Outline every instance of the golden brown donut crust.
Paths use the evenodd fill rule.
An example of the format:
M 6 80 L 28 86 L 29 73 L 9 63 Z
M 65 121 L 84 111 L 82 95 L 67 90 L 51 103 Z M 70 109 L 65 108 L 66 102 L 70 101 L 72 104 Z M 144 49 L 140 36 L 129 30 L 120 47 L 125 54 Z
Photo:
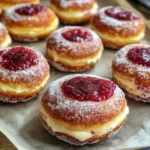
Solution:
M 69 123 L 69 124 L 78 126 L 89 127 L 93 125 L 96 125 L 105 123 L 111 120 L 125 110 L 127 104 L 123 93 L 122 92 L 117 86 L 114 93 L 114 98 L 98 103 L 97 103 L 92 106 L 83 106 L 89 111 L 84 112 L 84 114 L 80 115 L 80 110 L 83 109 L 82 106 L 82 101 L 79 108 L 78 108 L 74 102 L 75 100 L 71 100 L 71 103 L 69 108 L 63 109 L 63 106 L 58 109 L 55 109 L 55 112 L 53 109 L 54 101 L 56 106 L 60 106 L 60 103 L 58 103 L 62 100 L 63 101 L 64 99 L 68 101 L 69 100 L 65 97 L 62 97 L 62 93 L 61 89 L 59 89 L 61 85 L 67 78 L 68 77 L 63 77 L 57 84 L 59 93 L 58 91 L 56 95 L 56 96 L 51 95 L 51 88 L 45 92 L 42 98 L 41 104 L 46 112 L 53 118 L 63 122 Z M 73 117 L 70 116 L 75 116 L 75 114 L 79 117 L 76 119 Z M 69 77 L 68 80 L 73 77 L 78 75 L 73 75 Z M 57 97 L 60 98 L 59 95 L 61 95 L 61 100 L 58 100 Z M 84 117 L 88 115 L 88 119 Z M 120 93 L 121 94 L 116 94 L 116 93 Z
M 42 27 L 46 27 L 50 25 L 51 25 L 51 23 L 56 17 L 55 13 L 51 10 L 47 8 L 46 10 L 39 13 L 35 15 L 31 16 L 24 16 L 18 15 L 19 17 L 23 17 L 23 19 L 19 19 L 17 18 L 11 19 L 14 17 L 8 17 L 7 12 L 7 10 L 2 16 L 2 23 L 3 21 L 5 25 L 6 23 L 6 26 L 13 28 L 19 27 L 20 28 L 27 28 Z M 13 13 L 12 16 L 14 13 L 15 9 L 11 12 Z
M 96 46 L 89 44 L 89 46 L 87 50 L 84 46 L 84 44 L 81 44 L 78 48 L 76 52 L 71 52 L 69 48 L 70 47 L 66 47 L 65 52 L 66 50 L 65 55 L 65 57 L 64 54 L 64 48 L 63 46 L 58 49 L 57 50 L 55 43 L 54 45 L 55 41 L 54 43 L 51 38 L 49 38 L 47 44 L 47 54 L 49 50 L 56 50 L 58 54 L 61 58 L 62 55 L 64 58 L 65 59 L 66 59 L 70 58 L 75 60 L 78 59 L 82 59 L 90 57 L 92 58 L 96 56 L 99 52 L 99 50 L 102 50 L 103 48 L 102 44 L 100 42 L 99 47 L 97 43 L 97 46 Z M 86 50 L 86 54 L 85 52 Z
M 33 6 L 30 4 L 19 4 L 7 9 L 7 10 L 2 16 L 2 21 L 6 26 L 8 28 L 9 32 L 13 39 L 18 40 L 16 41 L 29 42 L 36 41 L 43 38 L 47 37 L 52 31 L 56 29 L 59 24 L 58 18 L 57 17 L 53 11 L 48 8 L 44 6 L 42 7 L 44 7 L 41 11 L 36 14 L 30 15 L 22 15 L 17 13 L 16 10 L 16 9 L 28 6 Z M 37 4 L 36 6 L 38 6 Z
M 57 15 L 63 24 L 68 24 L 72 25 L 77 24 L 81 24 L 89 22 L 89 21 L 93 15 L 94 14 L 89 15 L 91 14 L 84 15 L 84 17 L 83 18 L 79 18 L 73 19 L 75 18 L 70 19 L 72 18 L 68 18 L 58 15 L 57 13 Z M 69 13 L 69 12 L 68 11 L 68 13 Z
M 20 72 L 20 76 L 18 72 L 9 71 L 9 72 L 7 76 L 4 76 L 3 73 L 5 71 L 0 71 L 0 83 L 9 84 L 13 86 L 14 86 L 14 80 L 13 76 L 15 76 L 15 84 L 26 85 L 26 87 L 33 88 L 37 85 L 39 85 L 43 80 L 44 79 L 45 79 L 48 74 L 49 76 L 49 66 L 46 59 L 45 60 L 44 56 L 41 56 L 41 55 L 38 51 L 37 56 L 39 60 L 39 62 L 36 67 L 35 65 L 34 74 L 32 72 L 28 71 L 28 76 L 22 75 Z M 42 63 L 42 65 L 39 65 L 39 63 Z M 6 48 L 4 49 L 8 49 L 10 48 Z M 27 69 L 28 70 L 31 68 Z
M 80 24 L 84 23 L 89 22 L 89 21 L 96 12 L 98 7 L 96 2 L 95 1 L 95 0 L 76 1 L 58 0 L 57 1 L 53 0 L 49 3 L 51 3 L 51 7 L 55 12 L 61 21 L 62 23 L 69 24 Z
M 5 92 L 1 90 L 0 91 L 0 101 L 7 102 L 15 103 L 18 102 L 24 102 L 29 100 L 35 97 L 40 93 L 42 92 L 42 91 L 46 86 L 47 85 L 44 86 L 40 88 L 38 88 L 40 89 L 34 92 L 27 92 L 19 93 L 19 94 L 14 92 L 10 92 L 10 91 Z M 33 86 L 31 89 L 32 91 Z
M 130 28 L 123 28 L 119 30 L 115 31 L 117 30 L 113 27 L 108 25 L 109 24 L 105 24 L 101 21 L 101 17 L 99 15 L 95 15 L 97 16 L 94 16 L 91 22 L 93 27 L 96 28 L 96 29 L 104 34 L 106 33 L 107 34 L 111 36 L 119 36 L 121 38 L 125 38 L 123 37 L 127 38 L 131 36 L 136 36 L 140 34 L 140 33 L 145 31 L 145 23 L 143 22 L 143 18 L 141 17 L 138 19 L 135 20 L 139 22 L 139 24 L 137 27 L 134 23 L 133 26 L 133 28 L 136 30 L 130 30 Z
M 71 26 L 67 27 L 61 28 L 53 32 L 49 37 L 47 41 L 47 48 L 46 52 L 48 60 L 49 60 L 50 64 L 56 68 L 62 71 L 65 71 L 78 72 L 87 70 L 94 66 L 94 65 L 100 58 L 102 54 L 103 48 L 102 42 L 96 33 L 86 28 L 80 27 L 69 27 Z M 63 33 L 68 32 L 72 30 L 78 30 L 78 29 L 82 31 L 87 32 L 92 36 L 92 39 L 90 41 L 74 42 L 69 40 L 64 37 L 63 38 Z
M 0 3 L 6 4 L 10 3 L 8 4 L 13 5 L 21 3 L 27 3 L 38 4 L 39 2 L 39 0 L 1 0 Z
M 29 35 L 23 36 L 17 35 L 12 33 L 11 31 L 10 33 L 11 35 L 14 40 L 24 42 L 33 42 L 39 40 L 37 39 L 42 39 L 48 36 L 50 34 L 48 33 L 37 35 L 33 37 L 27 36 Z
M 0 0 L 0 5 L 3 10 L 5 10 L 14 5 L 22 3 L 26 3 L 35 4 L 39 4 L 39 0 Z
M 121 49 L 120 52 L 117 53 L 115 58 L 112 63 L 112 70 L 113 74 L 117 74 L 118 73 L 126 76 L 126 78 L 133 79 L 135 80 L 135 83 L 138 87 L 143 88 L 148 88 L 150 84 L 150 71 L 149 73 L 148 69 L 143 69 L 146 68 L 139 65 L 139 68 L 140 66 L 142 71 L 139 71 L 138 67 L 127 60 L 126 57 L 125 53 L 129 51 L 131 48 L 138 47 L 149 47 L 149 46 L 138 44 L 132 44 L 130 45 L 129 45 Z M 118 60 L 121 58 L 122 58 L 127 61 L 126 62 L 125 64 L 124 61 L 123 61 L 119 63 L 118 64 Z M 143 74 L 144 72 L 144 76 Z
M 111 5 L 110 7 L 106 7 L 101 9 L 92 19 L 91 22 L 91 26 L 99 35 L 102 39 L 103 42 L 106 47 L 116 48 L 120 48 L 128 44 L 137 43 L 143 38 L 145 30 L 145 26 L 146 27 L 143 19 L 140 15 L 138 19 L 137 19 L 129 21 L 123 21 L 112 18 L 106 15 L 105 12 L 106 9 L 111 8 Z M 113 39 L 117 38 L 116 41 L 113 41 L 109 39 L 111 38 Z M 119 40 L 121 39 L 122 41 Z
M 0 88 L 0 101 L 9 102 L 15 102 L 28 100 L 37 95 L 42 90 L 43 90 L 47 83 L 50 75 L 48 62 L 47 61 L 39 52 L 35 51 L 34 51 L 39 61 L 36 65 L 21 71 L 10 71 L 2 67 L 0 69 L 0 86 L 1 84 L 2 88 Z M 1 50 L 8 50 L 12 48 L 10 48 L 5 48 Z M 18 89 L 22 89 L 22 91 L 18 93 Z M 15 89 L 12 91 L 9 88 Z M 4 86 L 4 90 L 3 88 Z M 25 92 L 24 90 L 25 88 Z
M 88 29 L 80 27 L 75 26 L 75 27 L 68 26 L 63 28 L 62 28 L 56 31 L 50 35 L 47 41 L 47 51 L 50 50 L 54 50 L 60 55 L 72 58 L 72 59 L 83 58 L 96 55 L 98 51 L 102 48 L 103 48 L 102 42 L 101 41 L 94 32 L 92 32 Z M 63 37 L 61 34 L 70 30 L 74 30 L 72 29 L 83 29 L 87 31 L 88 32 L 92 33 L 93 39 L 91 41 L 87 42 L 71 42 L 64 38 Z M 71 43 L 73 47 L 77 48 L 74 50 L 67 44 Z M 58 45 L 62 43 L 64 43 L 60 46 Z M 62 39 L 58 39 L 58 37 L 63 39 L 60 41 Z M 95 37 L 96 35 L 96 39 Z M 86 47 L 85 45 L 86 43 Z
M 127 66 L 129 65 L 122 65 L 124 64 L 116 65 L 115 63 L 114 61 L 112 66 L 113 72 L 113 74 L 117 74 L 115 73 L 120 72 L 118 73 L 127 76 L 125 77 L 132 79 L 130 78 L 135 79 L 135 84 L 140 87 L 142 88 L 143 86 L 143 88 L 147 87 L 148 88 L 150 84 L 150 72 L 145 72 L 145 76 L 141 75 L 139 71 L 138 71 L 133 67 L 134 68 Z
M 115 108 L 121 108 L 118 110 L 116 109 L 112 110 L 111 108 L 111 113 L 109 114 L 104 114 L 103 112 L 99 113 L 97 112 L 93 109 L 90 110 L 90 112 L 93 112 L 88 114 L 89 119 L 85 123 L 85 120 L 81 118 L 78 120 L 70 119 L 69 115 L 70 116 L 74 116 L 76 114 L 69 112 L 67 111 L 69 110 L 63 110 L 63 112 L 60 108 L 60 110 L 55 110 L 55 112 L 51 110 L 51 109 L 47 107 L 48 103 L 50 104 L 49 100 L 48 102 L 46 98 L 47 96 L 48 98 L 48 94 L 46 93 L 43 98 L 42 101 L 42 105 L 50 116 L 61 121 L 69 123 L 69 124 L 78 125 L 80 126 L 81 125 L 86 127 L 91 126 L 97 124 L 102 124 L 113 119 L 116 115 L 119 115 L 124 109 L 125 111 L 126 103 L 123 98 L 118 102 L 114 103 L 113 106 Z M 107 104 L 105 103 L 104 102 L 103 107 L 107 107 Z M 50 97 L 49 97 L 50 99 L 52 98 Z M 75 113 L 77 113 L 76 111 Z M 96 117 L 93 117 L 94 116 Z
M 70 11 L 70 10 L 73 11 L 71 10 L 80 11 L 88 10 L 92 8 L 95 2 L 95 0 L 90 0 L 86 3 L 83 4 L 85 5 L 79 5 L 76 1 L 72 1 L 72 5 L 66 6 L 68 7 L 62 7 L 61 5 L 61 1 L 63 0 L 51 0 L 51 5 L 53 5 L 61 10 L 65 10 Z
M 75 70 L 73 71 L 78 72 L 88 70 L 94 66 L 96 62 L 95 63 L 91 62 L 91 63 L 80 66 L 70 65 L 66 63 L 61 61 L 57 61 L 58 62 L 54 64 L 55 66 L 55 64 L 64 68 L 64 69 L 69 71 L 70 70 Z M 53 58 L 53 57 L 48 56 L 49 61 L 52 65 L 53 61 L 54 63 L 55 61 Z M 69 59 L 69 57 L 67 58 L 67 57 L 63 59 Z M 93 56 L 95 55 L 91 55 L 92 57 L 91 58 L 95 57 Z
M 121 89 L 122 87 L 122 89 L 127 96 L 137 101 L 148 102 L 150 102 L 150 97 L 146 98 L 144 98 L 140 96 L 133 94 L 130 92 L 128 92 L 124 86 L 125 85 L 123 85 L 117 80 L 118 79 L 113 76 L 113 78 L 116 84 L 120 86 Z M 129 82 L 132 78 L 130 76 L 127 76 L 125 77 L 129 79 Z M 112 70 L 113 74 L 114 74 L 118 73 L 113 70 L 113 72 Z M 138 84 L 136 83 L 139 87 L 141 84 L 139 83 Z M 147 86 L 144 87 L 149 88 Z M 142 82 L 144 80 L 143 78 Z M 147 81 L 146 84 L 148 83 Z M 136 81 L 138 82 L 140 81 Z

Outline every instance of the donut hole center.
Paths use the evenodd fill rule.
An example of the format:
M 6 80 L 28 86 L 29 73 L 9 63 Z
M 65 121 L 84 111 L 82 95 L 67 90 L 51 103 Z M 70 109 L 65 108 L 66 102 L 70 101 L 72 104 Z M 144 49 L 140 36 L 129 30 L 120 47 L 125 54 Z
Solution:
M 24 70 L 32 66 L 34 66 L 38 63 L 38 59 L 37 56 L 34 51 L 31 50 L 21 46 L 19 47 L 15 47 L 6 52 L 4 51 L 0 52 L 0 57 L 1 55 L 0 62 L 2 67 L 11 71 L 15 71 Z
M 70 41 L 73 42 L 84 42 L 91 41 L 93 39 L 92 34 L 88 31 L 84 29 L 72 29 L 74 30 L 70 30 L 62 33 L 62 35 L 65 39 Z
M 127 54 L 127 59 L 133 63 L 134 64 L 142 65 L 143 66 L 150 67 L 150 48 L 135 47 L 135 48 L 130 49 L 128 53 Z
M 15 12 L 19 14 L 19 15 L 23 15 L 30 16 L 35 15 L 41 12 L 46 10 L 46 8 L 45 7 L 41 5 L 36 5 L 32 4 L 30 5 L 24 6 L 15 10 Z
M 114 7 L 110 8 L 106 10 L 105 9 L 105 14 L 110 17 L 120 20 L 129 21 L 135 20 L 139 18 L 139 16 L 134 13 L 131 12 L 120 7 Z
M 75 77 L 69 80 L 64 82 L 61 87 L 62 89 L 62 91 L 67 98 L 76 99 L 74 100 L 82 101 L 86 101 L 99 102 L 104 101 L 110 98 L 113 94 L 116 87 L 116 86 L 113 82 L 108 80 L 100 79 L 93 77 L 84 77 L 78 76 L 80 77 Z

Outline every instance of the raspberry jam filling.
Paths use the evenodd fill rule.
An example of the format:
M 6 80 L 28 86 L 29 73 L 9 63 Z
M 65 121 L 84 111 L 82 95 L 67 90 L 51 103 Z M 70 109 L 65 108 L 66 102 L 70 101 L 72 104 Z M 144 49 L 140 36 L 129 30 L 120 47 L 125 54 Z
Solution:
M 129 51 L 127 54 L 127 59 L 133 63 L 136 64 L 148 67 L 150 67 L 150 48 L 134 47 L 136 48 L 133 48 L 130 50 Z
M 91 41 L 93 37 L 91 33 L 84 29 L 73 29 L 62 33 L 62 36 L 66 39 L 72 42 L 82 42 Z
M 139 18 L 139 16 L 134 13 L 131 12 L 120 7 L 114 7 L 110 8 L 106 10 L 105 11 L 106 15 L 113 18 L 120 20 L 130 21 L 135 20 Z
M 113 82 L 108 80 L 100 79 L 93 77 L 85 77 L 77 76 L 79 77 L 75 77 L 69 80 L 64 82 L 61 87 L 62 91 L 67 98 L 75 99 L 79 101 L 86 101 L 99 102 L 107 100 L 112 96 L 116 87 L 116 86 Z
M 30 16 L 35 15 L 46 10 L 46 8 L 45 7 L 41 5 L 36 5 L 32 4 L 30 5 L 24 6 L 15 10 L 15 12 L 19 14 L 19 15 L 23 15 Z
M 38 59 L 37 56 L 34 51 L 31 50 L 21 46 L 19 47 L 15 47 L 11 49 L 5 53 L 5 51 L 2 51 L 0 54 L 1 58 L 0 59 L 1 60 L 0 63 L 1 67 L 2 67 L 11 71 L 15 71 L 24 70 L 32 66 L 34 66 L 38 63 Z

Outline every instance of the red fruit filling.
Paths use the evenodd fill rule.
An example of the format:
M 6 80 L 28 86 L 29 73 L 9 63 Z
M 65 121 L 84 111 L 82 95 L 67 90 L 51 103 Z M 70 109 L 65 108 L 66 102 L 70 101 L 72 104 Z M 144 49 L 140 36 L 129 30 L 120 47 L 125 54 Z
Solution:
M 79 77 L 75 77 L 69 80 L 64 82 L 61 87 L 62 89 L 62 91 L 67 98 L 75 99 L 79 101 L 86 101 L 99 102 L 104 101 L 110 98 L 113 94 L 116 87 L 116 86 L 113 82 L 108 80 L 100 79 L 93 77 L 85 77 L 77 76 Z
M 84 29 L 73 29 L 62 33 L 62 36 L 66 39 L 72 42 L 82 42 L 91 41 L 93 37 L 91 33 Z
M 148 67 L 150 67 L 150 48 L 134 47 L 136 48 L 133 48 L 130 50 L 129 51 L 127 54 L 127 59 L 133 63 L 136 64 Z
M 46 10 L 46 8 L 45 7 L 41 5 L 36 5 L 32 4 L 30 5 L 24 6 L 15 10 L 15 12 L 19 14 L 19 15 L 23 15 L 30 16 L 35 15 L 41 12 Z
M 11 49 L 5 53 L 5 51 L 4 51 L 0 53 L 1 59 L 0 64 L 1 62 L 1 67 L 2 67 L 9 70 L 14 71 L 24 70 L 30 67 L 34 66 L 38 63 L 38 59 L 37 56 L 34 51 L 33 51 L 22 46 L 18 47 L 15 47 Z
M 120 7 L 114 7 L 110 8 L 106 10 L 105 11 L 106 15 L 108 15 L 108 16 L 119 20 L 123 20 L 128 21 L 135 20 L 139 18 L 139 16 L 134 13 L 131 12 Z

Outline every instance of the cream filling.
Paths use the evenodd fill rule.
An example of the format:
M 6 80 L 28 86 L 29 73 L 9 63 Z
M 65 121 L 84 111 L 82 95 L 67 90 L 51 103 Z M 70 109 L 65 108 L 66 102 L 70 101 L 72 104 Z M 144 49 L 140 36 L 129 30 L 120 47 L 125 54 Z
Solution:
M 6 38 L 1 44 L 0 42 L 0 47 L 5 47 L 9 46 L 12 42 L 12 41 L 9 35 L 7 33 Z
M 52 24 L 47 27 L 36 27 L 38 28 L 34 27 L 30 27 L 20 28 L 16 27 L 16 28 L 9 27 L 9 25 L 6 25 L 10 33 L 21 36 L 26 36 L 26 35 L 30 37 L 34 37 L 39 35 L 43 35 L 49 33 L 57 28 L 59 24 L 59 21 L 57 17 Z
M 126 43 L 131 43 L 132 42 L 133 43 L 139 41 L 144 37 L 145 33 L 143 32 L 142 32 L 137 36 L 126 37 L 125 39 L 125 37 L 123 38 L 115 36 L 111 37 L 113 36 L 109 36 L 103 33 L 102 33 L 96 29 L 96 28 L 92 26 L 92 27 L 98 34 L 102 39 L 106 39 L 112 42 L 117 43 L 115 42 Z
M 37 86 L 33 86 L 35 87 L 31 89 L 31 88 L 24 87 L 17 85 L 17 87 L 13 87 L 12 85 L 12 87 L 8 85 L 1 83 L 0 84 L 0 89 L 5 92 L 14 92 L 20 94 L 18 93 L 29 92 L 31 93 L 36 91 L 45 86 L 48 81 L 49 77 L 48 75 L 44 81 L 40 83 L 41 84 Z
M 71 136 L 80 141 L 84 141 L 94 136 L 101 136 L 110 132 L 122 123 L 126 117 L 129 112 L 129 108 L 126 106 L 125 110 L 117 116 L 110 121 L 104 124 L 102 124 L 98 127 L 92 128 L 92 127 L 88 130 L 79 131 L 75 130 L 68 129 L 67 127 L 62 124 L 61 125 L 56 123 L 53 118 L 49 116 L 49 115 L 45 110 L 42 106 L 40 110 L 40 111 L 42 115 L 44 115 L 45 120 L 47 123 L 48 127 L 52 127 L 51 128 L 53 132 L 58 132 L 66 134 Z M 90 132 L 93 131 L 96 133 L 94 135 Z
M 55 50 L 52 50 L 48 49 L 48 54 L 49 58 L 51 55 L 53 59 L 55 62 L 62 62 L 71 66 L 74 64 L 76 66 L 82 66 L 84 64 L 96 63 L 98 59 L 99 60 L 100 59 L 102 54 L 102 50 L 98 51 L 100 52 L 94 57 L 92 58 L 88 57 L 90 58 L 83 58 L 75 59 L 71 59 L 67 58 L 69 59 L 64 59 L 63 57 L 59 56 Z
M 55 13 L 60 15 L 58 16 L 61 16 L 67 18 L 72 18 L 72 19 L 76 18 L 74 19 L 79 18 L 85 17 L 86 14 L 95 14 L 97 12 L 98 8 L 98 6 L 96 2 L 91 9 L 92 10 L 80 11 L 71 11 L 73 12 L 65 10 L 61 10 L 57 8 L 53 5 L 51 5 L 51 7 L 55 12 Z
M 126 77 L 122 75 L 117 75 L 118 73 L 116 75 L 116 73 L 113 75 L 115 79 L 116 79 L 118 83 L 120 83 L 122 88 L 123 88 L 128 92 L 141 97 L 146 98 L 150 97 L 150 93 L 147 93 L 142 90 L 138 89 L 137 85 L 135 83 L 135 79 L 129 80 L 130 79 L 126 79 Z

